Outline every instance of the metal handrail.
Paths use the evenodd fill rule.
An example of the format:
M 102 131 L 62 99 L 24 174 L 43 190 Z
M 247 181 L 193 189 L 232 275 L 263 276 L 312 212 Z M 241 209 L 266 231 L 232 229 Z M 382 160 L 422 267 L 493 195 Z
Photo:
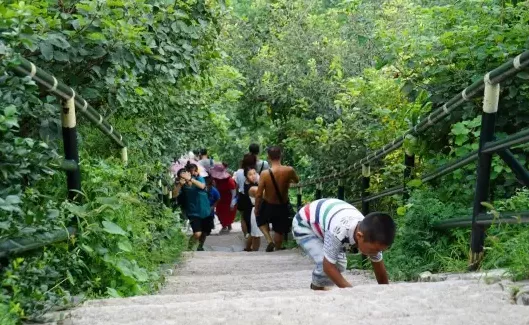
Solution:
M 74 97 L 75 103 L 75 107 L 93 123 L 106 135 L 121 148 L 125 148 L 126 145 L 121 134 L 118 133 L 91 105 L 70 87 L 59 81 L 53 75 L 49 74 L 36 66 L 36 65 L 21 57 L 20 59 L 20 64 L 12 67 L 13 70 L 19 75 L 23 77 L 29 77 L 39 85 L 45 88 L 45 90 L 65 100 L 68 100 Z
M 401 147 L 407 135 L 419 135 L 447 116 L 458 107 L 476 97 L 483 92 L 485 85 L 485 81 L 493 85 L 503 81 L 511 77 L 521 70 L 529 65 L 529 51 L 525 51 L 519 55 L 486 74 L 484 77 L 464 89 L 460 93 L 453 97 L 443 105 L 434 110 L 426 116 L 421 117 L 421 121 L 415 126 L 407 130 L 403 135 L 388 143 L 378 150 L 369 154 L 341 172 L 332 174 L 328 176 L 316 178 L 311 180 L 294 185 L 293 188 L 308 186 L 315 184 L 328 182 L 343 177 L 352 171 L 354 171 L 378 159 L 382 158 L 388 154 Z
M 499 217 L 489 214 L 484 213 L 480 214 L 476 219 L 476 223 L 480 225 L 505 224 L 525 224 L 529 223 L 529 211 L 522 211 L 518 212 L 508 212 L 504 213 L 500 212 L 500 216 Z M 462 227 L 468 227 L 472 225 L 472 218 L 465 217 L 461 218 L 455 218 L 434 222 L 433 227 L 437 229 L 448 229 Z

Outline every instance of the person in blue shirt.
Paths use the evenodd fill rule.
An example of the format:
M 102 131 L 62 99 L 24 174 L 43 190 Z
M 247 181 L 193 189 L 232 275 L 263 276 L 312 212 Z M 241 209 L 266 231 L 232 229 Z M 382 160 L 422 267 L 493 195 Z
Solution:
M 175 183 L 175 187 L 173 191 L 173 196 L 177 197 L 185 216 L 189 219 L 193 234 L 190 238 L 189 243 L 189 249 L 192 249 L 198 241 L 198 246 L 197 250 L 202 251 L 206 237 L 210 234 L 212 229 L 211 214 L 211 210 L 208 198 L 205 179 L 199 175 L 198 168 L 195 164 L 188 164 L 186 168 L 180 169 L 177 173 L 177 178 Z
M 213 219 L 210 221 L 214 222 L 215 213 L 215 209 L 217 205 L 220 200 L 220 194 L 219 192 L 214 185 L 214 181 L 212 177 L 206 177 L 206 190 L 208 194 L 209 203 L 210 205 L 210 217 Z

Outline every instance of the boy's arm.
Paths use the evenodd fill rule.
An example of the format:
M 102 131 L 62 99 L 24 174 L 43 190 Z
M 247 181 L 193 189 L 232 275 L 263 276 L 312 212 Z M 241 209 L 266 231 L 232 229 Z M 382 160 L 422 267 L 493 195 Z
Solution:
M 371 262 L 373 267 L 374 273 L 376 277 L 378 284 L 389 284 L 389 280 L 387 272 L 383 261 L 382 260 L 378 262 Z
M 323 270 L 328 277 L 340 288 L 344 288 L 352 286 L 343 276 L 338 268 L 337 269 L 336 263 L 340 254 L 342 250 L 342 242 L 330 231 L 325 232 L 323 252 L 324 250 L 323 266 Z
M 352 285 L 346 280 L 338 269 L 335 264 L 331 263 L 326 257 L 324 257 L 323 262 L 323 269 L 326 275 L 340 288 L 352 287 Z

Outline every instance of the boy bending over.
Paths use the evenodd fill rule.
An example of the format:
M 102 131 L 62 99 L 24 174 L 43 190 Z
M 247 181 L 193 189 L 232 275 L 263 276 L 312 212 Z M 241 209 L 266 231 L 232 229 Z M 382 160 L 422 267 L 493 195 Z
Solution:
M 325 287 L 336 285 L 341 288 L 351 287 L 350 283 L 341 274 L 346 270 L 347 262 L 345 251 L 346 246 L 357 247 L 359 251 L 371 260 L 376 278 L 379 284 L 389 284 L 388 276 L 382 258 L 382 251 L 386 250 L 393 242 L 396 230 L 395 223 L 389 215 L 378 212 L 371 213 L 364 217 L 355 207 L 343 201 L 336 199 L 321 199 L 306 205 L 297 213 L 293 220 L 292 231 L 297 242 L 307 254 L 311 256 L 316 264 L 312 277 L 311 290 L 325 290 Z

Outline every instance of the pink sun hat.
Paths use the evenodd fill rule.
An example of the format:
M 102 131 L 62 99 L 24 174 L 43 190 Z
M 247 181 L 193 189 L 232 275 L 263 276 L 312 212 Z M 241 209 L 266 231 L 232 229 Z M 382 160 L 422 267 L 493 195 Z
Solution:
M 226 167 L 222 164 L 220 163 L 218 163 L 214 165 L 209 171 L 210 176 L 216 179 L 226 179 L 232 176 L 227 172 L 227 171 Z

